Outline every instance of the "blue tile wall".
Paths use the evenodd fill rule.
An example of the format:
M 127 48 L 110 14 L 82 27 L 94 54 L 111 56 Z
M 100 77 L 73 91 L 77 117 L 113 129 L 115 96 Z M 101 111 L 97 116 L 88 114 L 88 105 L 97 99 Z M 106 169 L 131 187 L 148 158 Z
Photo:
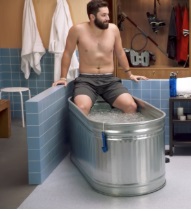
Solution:
M 50 88 L 37 95 L 29 100 L 26 101 L 26 118 L 28 153 L 28 166 L 29 184 L 41 184 L 48 176 L 59 163 L 63 158 L 69 151 L 68 132 L 67 134 L 68 128 L 67 129 L 68 121 L 68 99 L 72 94 L 72 87 L 74 83 L 70 82 L 67 87 L 59 86 Z
M 37 75 L 31 68 L 31 73 L 29 79 L 25 79 L 23 72 L 21 70 L 21 49 L 9 49 L 5 48 L 7 49 L 0 49 L 0 88 L 7 87 L 18 87 L 18 86 L 30 88 L 32 97 L 40 93 L 50 87 L 51 87 L 53 81 L 54 61 L 54 55 L 50 53 L 47 50 L 46 54 L 42 57 L 41 62 L 41 70 L 42 70 L 40 75 Z M 15 93 L 10 95 L 11 105 L 11 117 L 14 118 L 21 118 L 21 113 L 20 98 L 18 93 Z M 9 97 L 7 93 L 2 93 L 2 98 L 6 99 Z M 28 100 L 28 98 L 27 93 L 23 93 L 24 97 L 24 101 Z
M 168 145 L 169 145 L 169 83 L 168 79 L 149 79 L 151 80 L 141 81 L 140 81 L 137 83 L 130 80 L 122 80 L 123 83 L 125 87 L 129 90 L 130 94 L 143 100 L 149 103 L 158 108 L 166 113 L 165 122 L 165 144 Z

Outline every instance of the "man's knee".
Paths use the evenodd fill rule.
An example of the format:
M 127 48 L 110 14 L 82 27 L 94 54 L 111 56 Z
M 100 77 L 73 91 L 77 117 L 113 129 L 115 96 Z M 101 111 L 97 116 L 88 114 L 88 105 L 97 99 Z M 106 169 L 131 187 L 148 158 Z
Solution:
M 90 107 L 82 103 L 78 104 L 80 103 L 76 104 L 79 109 L 84 113 L 87 115 L 87 113 L 88 115 L 90 111 Z
M 92 106 L 91 100 L 88 99 L 83 97 L 84 98 L 77 97 L 75 99 L 74 97 L 74 102 L 79 109 L 85 114 L 88 115 Z
M 127 112 L 135 113 L 137 110 L 137 105 L 133 99 L 132 103 L 131 101 L 127 107 Z
M 119 96 L 113 104 L 113 106 L 120 109 L 121 110 L 125 113 L 135 113 L 137 110 L 137 105 L 132 96 L 128 94 L 123 94 Z

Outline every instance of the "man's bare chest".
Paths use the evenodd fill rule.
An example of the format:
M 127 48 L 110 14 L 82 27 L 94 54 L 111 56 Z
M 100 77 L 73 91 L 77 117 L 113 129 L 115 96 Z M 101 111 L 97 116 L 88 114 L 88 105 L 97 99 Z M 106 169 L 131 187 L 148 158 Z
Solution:
M 79 44 L 80 48 L 84 49 L 86 51 L 100 51 L 105 52 L 105 51 L 107 52 L 112 50 L 114 46 L 114 39 L 110 38 L 109 36 L 105 36 L 97 38 L 96 37 L 86 36 L 87 37 L 83 37 L 79 40 Z

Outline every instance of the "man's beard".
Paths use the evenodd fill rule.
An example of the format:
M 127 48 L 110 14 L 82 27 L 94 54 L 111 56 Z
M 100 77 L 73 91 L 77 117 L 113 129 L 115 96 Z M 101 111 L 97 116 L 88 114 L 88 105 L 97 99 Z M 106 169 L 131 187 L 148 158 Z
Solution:
M 97 17 L 94 21 L 95 25 L 100 29 L 104 29 L 103 30 L 108 28 L 109 27 L 109 23 L 107 22 L 105 23 L 101 22 Z

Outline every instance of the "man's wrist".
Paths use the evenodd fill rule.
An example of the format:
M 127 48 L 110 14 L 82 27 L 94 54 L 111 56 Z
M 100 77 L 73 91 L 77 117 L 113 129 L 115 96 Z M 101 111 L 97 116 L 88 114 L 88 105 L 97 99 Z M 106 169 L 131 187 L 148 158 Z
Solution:
M 67 78 L 63 77 L 61 77 L 60 80 L 65 81 L 67 81 Z
M 132 79 L 130 78 L 134 75 L 132 74 L 130 69 L 128 69 L 123 72 L 128 73 L 129 78 Z
M 123 72 L 127 73 L 130 72 L 130 69 L 128 69 Z
M 130 74 L 129 78 L 132 80 L 133 74 Z

